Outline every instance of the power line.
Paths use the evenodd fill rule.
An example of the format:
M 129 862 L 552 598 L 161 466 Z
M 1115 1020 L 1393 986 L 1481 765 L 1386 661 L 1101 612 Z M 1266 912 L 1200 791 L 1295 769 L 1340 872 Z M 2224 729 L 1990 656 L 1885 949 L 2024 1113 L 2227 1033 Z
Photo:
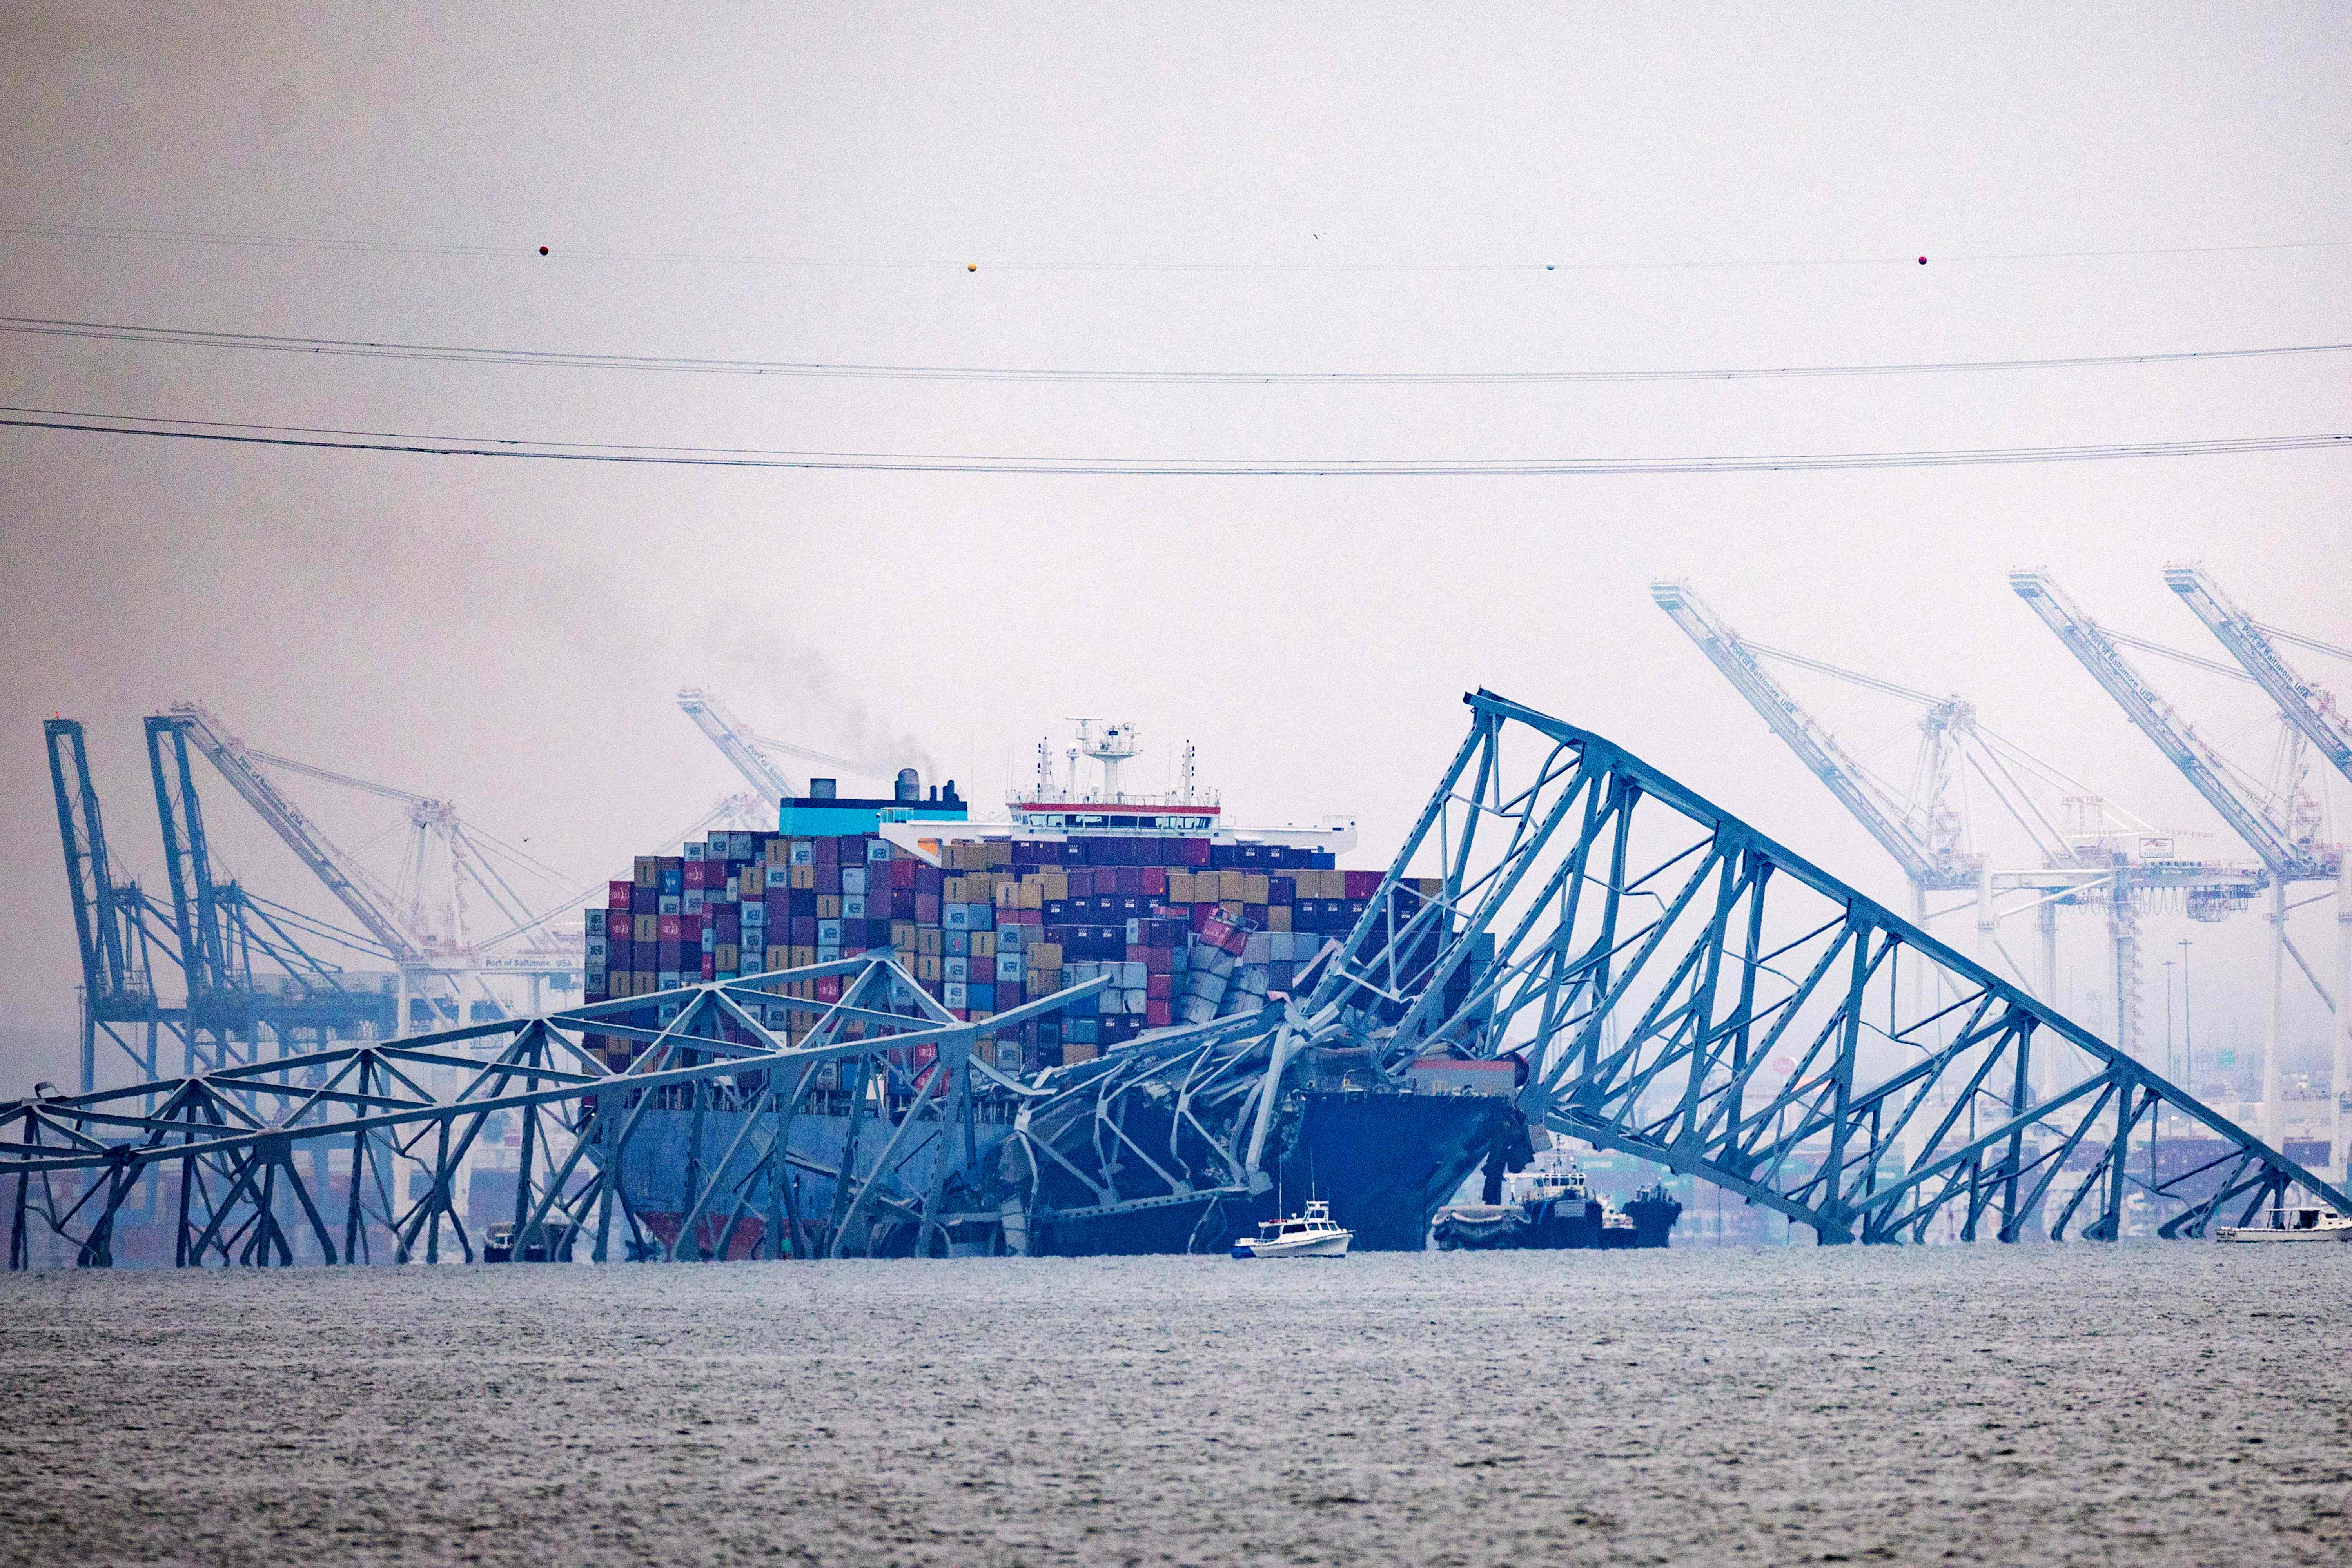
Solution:
M 2352 342 L 2062 357 L 1861 364 L 1681 369 L 1390 372 L 1055 369 L 751 360 L 567 352 L 277 335 L 0 315 L 0 332 L 131 343 L 435 363 L 478 363 L 553 368 L 731 374 L 793 378 L 1147 384 L 1401 385 L 1601 384 L 1799 379 L 2132 366 L 2336 353 L 2352 351 Z
M 1654 458 L 1587 458 L 1511 459 L 1234 459 L 1041 458 L 940 454 L 836 452 L 576 443 L 184 420 L 0 406 L 0 426 L 301 448 L 688 467 L 916 472 L 1161 477 L 1320 477 L 1570 476 L 1844 470 L 2025 464 L 2352 447 L 2352 432 L 2165 442 L 1929 451 L 1761 455 Z
M 835 257 L 748 252 L 619 249 L 590 247 L 541 247 L 540 243 L 428 242 L 71 225 L 0 225 L 0 233 L 34 237 L 78 238 L 341 252 L 559 261 L 632 262 L 931 271 L 967 270 L 979 266 L 969 258 Z M 1033 259 L 987 259 L 991 271 L 1171 273 L 1522 273 L 1626 271 L 1719 271 L 1788 268 L 1913 266 L 1919 258 L 1907 254 L 1830 257 L 1721 258 L 1629 260 L 1513 260 L 1451 262 L 1333 262 Z M 1939 253 L 1935 258 L 1942 263 L 2095 259 L 2240 254 L 2352 248 L 2352 239 L 2215 245 Z

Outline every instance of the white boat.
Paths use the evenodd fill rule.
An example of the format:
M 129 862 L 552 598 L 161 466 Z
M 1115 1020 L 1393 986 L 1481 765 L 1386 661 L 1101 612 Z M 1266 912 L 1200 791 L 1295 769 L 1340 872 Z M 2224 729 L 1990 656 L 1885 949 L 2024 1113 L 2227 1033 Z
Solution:
M 1262 1222 L 1256 1237 L 1240 1237 L 1233 1243 L 1231 1257 L 1237 1258 L 1345 1258 L 1353 1233 L 1331 1220 L 1328 1202 L 1308 1201 L 1304 1215 Z
M 2352 1219 L 2324 1207 L 2279 1208 L 2270 1210 L 2268 1225 L 2257 1226 L 2220 1226 L 2212 1233 L 2218 1241 L 2242 1243 L 2352 1242 Z

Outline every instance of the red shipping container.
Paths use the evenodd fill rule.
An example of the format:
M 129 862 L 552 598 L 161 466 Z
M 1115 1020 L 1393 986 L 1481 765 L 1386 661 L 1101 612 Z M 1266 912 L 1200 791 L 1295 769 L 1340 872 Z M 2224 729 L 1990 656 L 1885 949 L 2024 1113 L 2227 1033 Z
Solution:
M 1151 898 L 1164 898 L 1167 892 L 1167 869 L 1162 867 L 1154 866 L 1140 868 L 1141 893 Z
M 1145 1007 L 1145 1022 L 1147 1027 L 1157 1028 L 1169 1026 L 1172 1019 L 1172 1003 L 1168 999 L 1147 998 Z
M 1140 896 L 1145 892 L 1141 867 L 1122 866 L 1114 869 L 1114 893 L 1122 896 Z
M 1191 912 L 1190 923 L 1195 935 L 1204 933 L 1211 918 L 1216 914 L 1217 906 L 1211 903 L 1202 902 L 1185 906 Z
M 715 979 L 715 956 L 708 952 L 701 955 L 700 978 L 706 982 Z
M 702 890 L 706 889 L 711 885 L 706 879 L 710 867 L 709 861 L 690 860 L 685 863 L 682 886 L 686 889 Z
M 1066 873 L 1068 883 L 1067 894 L 1071 899 L 1093 897 L 1095 890 L 1094 871 L 1089 868 L 1073 867 Z
M 815 981 L 816 1000 L 829 1003 L 840 1001 L 842 981 L 840 975 L 824 975 Z
M 1166 1001 L 1172 998 L 1172 975 L 1163 971 L 1154 971 L 1147 973 L 1145 991 L 1147 1001 Z
M 684 933 L 682 924 L 685 917 L 681 915 L 659 915 L 657 919 L 656 939 L 665 943 L 684 942 Z
M 706 921 L 703 915 L 682 915 L 678 917 L 680 923 L 680 939 L 683 943 L 689 946 L 698 944 L 702 940 Z
M 887 868 L 888 887 L 894 890 L 913 891 L 917 885 L 917 875 L 919 862 L 910 858 L 896 858 L 881 864 Z
M 927 1067 L 937 1059 L 937 1047 L 933 1045 L 926 1045 L 916 1047 L 914 1054 L 916 1064 Z
M 1343 873 L 1344 889 L 1343 897 L 1349 900 L 1366 900 L 1374 897 L 1384 873 L 1377 871 L 1362 871 L 1349 870 Z
M 615 880 L 608 883 L 608 909 L 615 910 L 628 910 L 633 908 L 632 901 L 634 882 L 626 880 Z
M 1185 838 L 1181 841 L 1183 865 L 1192 868 L 1206 868 L 1211 862 L 1211 841 L 1205 838 Z
M 841 841 L 836 837 L 817 837 L 814 842 L 814 863 L 820 868 L 830 866 L 837 868 L 840 862 Z
M 1150 973 L 1165 975 L 1172 971 L 1173 946 L 1148 945 L 1143 950 L 1143 960 Z

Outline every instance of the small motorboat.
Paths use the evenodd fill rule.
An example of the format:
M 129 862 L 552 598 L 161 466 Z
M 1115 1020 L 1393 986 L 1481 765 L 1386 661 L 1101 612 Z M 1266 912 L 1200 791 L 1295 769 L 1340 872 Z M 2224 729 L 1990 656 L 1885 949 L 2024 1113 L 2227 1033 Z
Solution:
M 1304 1215 L 1261 1222 L 1258 1236 L 1236 1237 L 1230 1253 L 1234 1258 L 1345 1258 L 1353 1233 L 1332 1221 L 1328 1202 L 1308 1201 Z
M 2352 1242 L 2352 1219 L 2326 1207 L 2273 1208 L 2270 1211 L 2267 1225 L 2255 1226 L 2219 1226 L 2212 1232 L 2217 1241 L 2245 1243 L 2320 1242 L 2324 1241 Z

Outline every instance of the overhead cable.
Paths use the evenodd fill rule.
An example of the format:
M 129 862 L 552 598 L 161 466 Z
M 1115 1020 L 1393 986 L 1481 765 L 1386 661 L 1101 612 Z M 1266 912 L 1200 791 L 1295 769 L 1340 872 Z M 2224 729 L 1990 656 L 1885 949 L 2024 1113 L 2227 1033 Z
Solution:
M 811 451 L 564 442 L 168 419 L 0 405 L 0 426 L 285 447 L 683 467 L 825 470 L 1161 477 L 1328 477 L 1570 476 L 1844 470 L 2007 465 L 2352 447 L 2352 432 L 2158 442 L 2028 447 L 1674 458 L 1576 458 L 1504 459 L 1285 459 L 1117 458 Z
M 923 271 L 978 271 L 983 261 L 990 271 L 1153 273 L 1520 273 L 1638 271 L 1717 271 L 1800 268 L 1914 266 L 1927 258 L 1908 254 L 1811 257 L 1725 257 L 1617 260 L 1521 258 L 1453 262 L 1078 259 L 827 256 L 692 250 L 639 250 L 539 243 L 437 242 L 53 224 L 0 226 L 0 233 L 32 237 L 98 239 L 356 253 L 508 258 L 534 264 L 575 261 L 755 266 Z M 2023 251 L 1937 252 L 1934 259 L 1944 263 L 2129 258 L 2323 250 L 2352 248 L 2352 240 L 2298 241 Z
M 2018 359 L 1759 367 L 1506 371 L 1344 371 L 1066 369 L 776 361 L 568 352 L 276 335 L 0 315 L 0 332 L 145 344 L 436 363 L 480 363 L 556 368 L 731 374 L 791 378 L 1116 384 L 1345 385 L 1535 384 L 1766 380 L 2111 367 L 2328 354 L 2352 351 L 2352 342 Z

